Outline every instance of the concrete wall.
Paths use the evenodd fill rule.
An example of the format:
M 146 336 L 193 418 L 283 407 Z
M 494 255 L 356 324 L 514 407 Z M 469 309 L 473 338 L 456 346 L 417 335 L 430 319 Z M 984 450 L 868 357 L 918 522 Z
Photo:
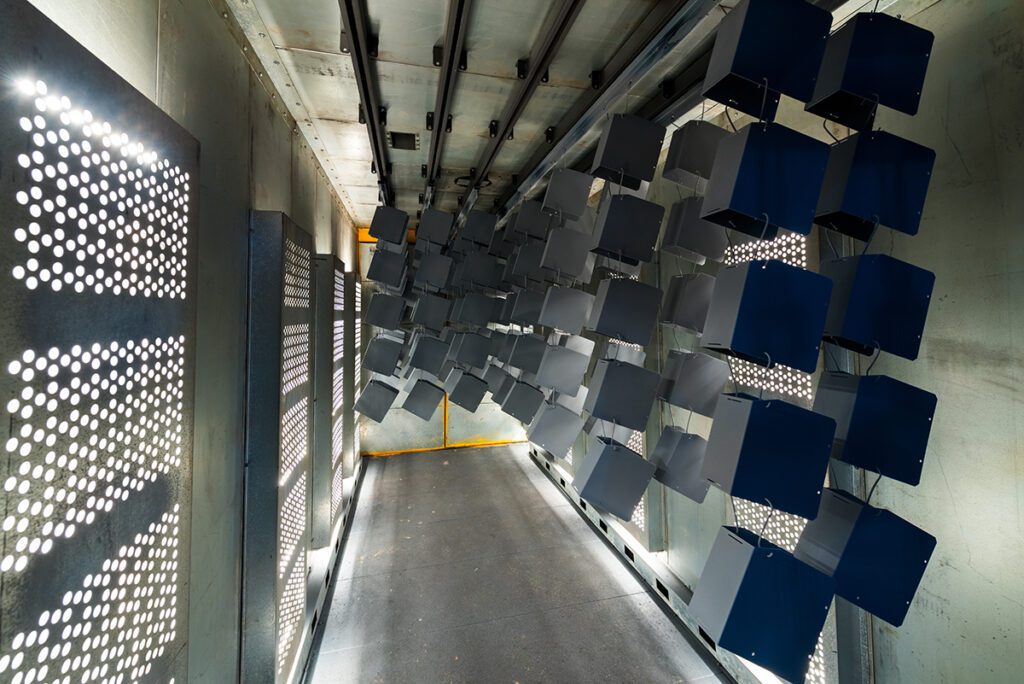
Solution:
M 316 163 L 302 134 L 295 134 L 254 72 L 220 12 L 224 9 L 210 0 L 31 0 L 40 9 L 192 133 L 201 143 L 200 202 L 198 244 L 199 281 L 192 552 L 189 639 L 189 681 L 222 683 L 236 681 L 238 668 L 241 524 L 242 518 L 244 353 L 248 218 L 250 208 L 284 211 L 313 234 L 318 251 L 335 251 L 350 268 L 354 261 L 354 225 Z
M 879 117 L 879 126 L 935 149 L 937 160 L 919 236 L 884 238 L 872 247 L 936 272 L 937 279 L 919 360 L 910 362 L 884 355 L 874 369 L 937 393 L 938 405 L 921 483 L 917 488 L 882 480 L 875 501 L 936 535 L 938 545 L 906 623 L 897 630 L 876 619 L 873 630 L 876 682 L 1020 682 L 1024 668 L 1024 404 L 1024 231 L 1024 7 L 1020 0 L 902 0 L 889 10 L 935 33 L 935 45 L 919 114 L 913 118 L 889 113 Z

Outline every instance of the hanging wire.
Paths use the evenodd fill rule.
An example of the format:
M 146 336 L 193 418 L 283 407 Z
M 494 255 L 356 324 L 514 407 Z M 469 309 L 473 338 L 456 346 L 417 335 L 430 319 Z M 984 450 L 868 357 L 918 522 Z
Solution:
M 865 376 L 870 375 L 870 373 L 881 354 L 881 350 L 880 345 L 877 340 L 872 342 L 875 347 L 875 351 L 872 360 L 864 374 Z
M 764 115 L 768 91 L 769 90 L 767 77 L 763 77 L 764 86 L 760 113 L 759 116 L 759 120 L 763 122 L 763 129 L 767 131 L 768 123 Z
M 876 488 L 882 478 L 882 474 L 880 470 L 876 470 L 878 475 L 874 483 L 868 493 L 865 503 L 869 505 Z
M 764 533 L 771 519 L 774 515 L 776 511 L 770 499 L 764 498 L 770 508 L 770 510 L 766 516 L 758 535 L 757 547 L 760 548 Z
M 832 133 L 832 132 L 828 127 L 828 120 L 824 119 L 822 121 L 822 127 L 827 134 L 832 138 L 835 143 L 839 143 L 840 141 L 836 135 Z
M 869 247 L 877 231 L 879 224 L 879 218 L 877 215 L 873 215 L 872 218 L 874 222 L 872 229 L 861 253 L 862 256 L 867 253 Z
M 819 229 L 824 233 L 827 242 L 835 258 L 840 258 L 840 254 L 833 243 L 830 230 L 823 227 Z
M 726 118 L 732 129 L 734 132 L 738 131 L 729 113 L 729 108 L 726 106 L 724 110 Z

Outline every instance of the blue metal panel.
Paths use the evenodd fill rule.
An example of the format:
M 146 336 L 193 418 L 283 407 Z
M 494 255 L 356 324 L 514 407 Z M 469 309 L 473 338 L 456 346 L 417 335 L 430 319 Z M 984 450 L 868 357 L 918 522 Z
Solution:
M 887 510 L 875 508 L 850 494 L 837 490 L 827 489 L 823 495 L 820 509 L 815 519 L 808 522 L 793 555 L 835 578 L 835 594 L 897 627 L 903 623 L 936 544 L 933 536 Z
M 810 519 L 816 515 L 830 455 L 836 424 L 832 419 L 780 400 L 764 400 L 740 394 L 727 394 L 722 397 L 714 414 L 702 475 L 728 494 Z
M 780 228 L 807 235 L 811 230 L 828 161 L 829 147 L 825 143 L 777 124 L 751 124 L 720 141 L 702 207 L 702 218 L 761 239 L 773 239 Z
M 719 271 L 701 341 L 701 346 L 770 367 L 779 363 L 806 372 L 813 372 L 817 366 L 822 335 L 829 310 L 829 298 L 834 286 L 828 278 L 775 260 L 767 261 L 752 261 Z
M 826 340 L 860 353 L 869 353 L 877 349 L 912 360 L 917 358 L 936 277 L 931 272 L 882 254 L 872 254 L 821 262 L 821 274 L 835 281 L 823 336 Z

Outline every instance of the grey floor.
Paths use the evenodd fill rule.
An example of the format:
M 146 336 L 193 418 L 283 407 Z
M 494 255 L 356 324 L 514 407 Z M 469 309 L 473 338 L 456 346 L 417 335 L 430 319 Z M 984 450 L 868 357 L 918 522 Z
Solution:
M 658 605 L 646 586 L 635 578 L 530 459 L 524 446 L 460 449 L 370 460 L 353 523 L 341 561 L 322 633 L 314 647 L 312 682 L 713 682 L 722 681 Z

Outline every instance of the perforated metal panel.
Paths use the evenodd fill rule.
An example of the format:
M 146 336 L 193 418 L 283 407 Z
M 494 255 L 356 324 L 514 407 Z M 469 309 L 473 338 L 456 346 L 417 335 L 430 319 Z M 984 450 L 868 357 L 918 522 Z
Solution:
M 0 682 L 185 680 L 188 597 L 187 583 L 194 385 L 195 245 L 198 146 L 193 138 L 26 2 L 0 0 L 0 300 L 0 400 L 2 408 L 0 484 Z
M 289 681 L 308 626 L 306 592 L 310 530 L 310 511 L 313 390 L 313 342 L 312 239 L 285 216 L 275 212 L 253 212 L 251 229 L 248 348 L 248 385 L 246 431 L 246 497 L 243 602 L 243 676 L 248 681 L 268 681 L 272 672 L 274 681 Z
M 353 475 L 361 455 L 360 436 L 360 416 L 352 410 L 355 400 L 362 388 L 362 290 L 358 272 L 347 272 L 345 276 L 345 313 L 344 318 L 346 322 L 345 377 L 346 406 L 345 411 L 345 445 L 344 468 L 345 478 Z
M 315 319 L 314 372 L 313 451 L 311 510 L 311 548 L 323 548 L 331 545 L 336 522 L 344 509 L 344 482 L 343 459 L 345 394 L 344 389 L 344 265 L 331 255 L 319 255 L 314 258 L 314 315 Z

